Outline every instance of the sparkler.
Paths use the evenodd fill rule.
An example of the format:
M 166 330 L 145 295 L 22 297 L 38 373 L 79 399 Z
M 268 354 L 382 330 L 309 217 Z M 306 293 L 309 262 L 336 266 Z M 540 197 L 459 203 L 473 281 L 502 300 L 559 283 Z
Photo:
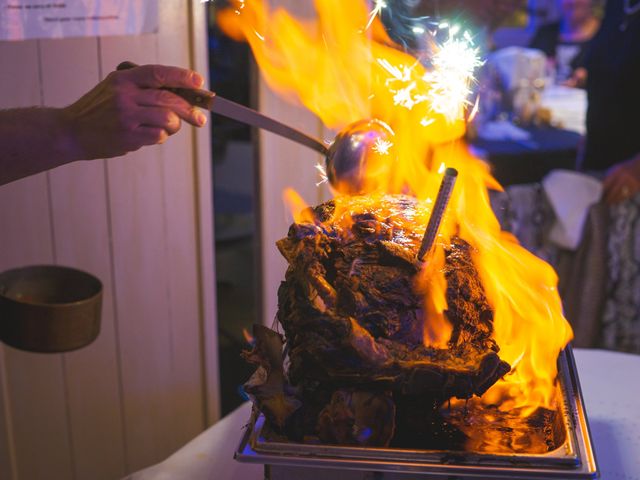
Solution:
M 377 153 L 383 155 L 389 155 L 389 151 L 393 144 L 392 142 L 379 138 L 377 138 L 374 144 L 372 149 Z
M 418 62 L 410 66 L 404 65 L 394 65 L 385 59 L 377 59 L 378 64 L 391 76 L 384 82 L 393 96 L 394 105 L 411 110 L 417 105 L 428 101 L 431 112 L 444 115 L 450 122 L 462 118 L 465 108 L 472 103 L 467 99 L 472 92 L 471 86 L 475 80 L 474 72 L 483 62 L 479 59 L 478 49 L 474 47 L 472 36 L 466 30 L 459 36 L 461 28 L 457 25 L 451 26 L 447 23 L 441 23 L 437 29 L 448 29 L 448 38 L 443 44 L 435 45 L 435 53 L 430 60 L 432 70 L 417 78 L 415 72 Z M 426 127 L 435 121 L 425 116 L 419 123 Z M 424 32 L 435 40 L 437 32 Z
M 411 110 L 416 105 L 427 101 L 428 97 L 424 92 L 425 90 L 424 85 L 418 85 L 419 79 L 413 79 L 414 75 L 414 70 L 418 63 L 411 66 L 399 65 L 401 66 L 395 66 L 385 59 L 378 59 L 377 62 L 381 66 L 392 76 L 385 81 L 385 84 L 394 95 L 393 99 L 394 105 L 403 107 Z M 394 85 L 399 84 L 397 88 Z
M 316 163 L 315 167 L 318 172 L 320 177 L 320 181 L 316 183 L 316 187 L 318 187 L 323 184 L 328 182 L 329 181 L 326 169 L 321 163 Z
M 369 29 L 372 24 L 374 20 L 380 13 L 384 8 L 388 8 L 385 0 L 374 0 L 374 7 L 370 13 L 369 18 L 364 30 L 365 30 Z
M 453 121 L 462 117 L 466 106 L 470 104 L 468 97 L 472 92 L 470 87 L 474 80 L 474 71 L 483 63 L 479 57 L 477 48 L 473 48 L 472 38 L 468 32 L 464 32 L 462 39 L 457 38 L 456 33 L 459 29 L 451 27 L 449 31 L 449 38 L 438 50 L 432 59 L 433 71 L 428 73 L 424 77 L 425 82 L 429 84 L 430 88 L 428 95 L 432 111 L 444 115 L 448 120 Z

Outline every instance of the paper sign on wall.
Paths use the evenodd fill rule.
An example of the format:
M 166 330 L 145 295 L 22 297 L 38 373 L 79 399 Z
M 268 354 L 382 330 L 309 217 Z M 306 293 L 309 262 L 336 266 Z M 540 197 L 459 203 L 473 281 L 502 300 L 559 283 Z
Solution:
M 120 35 L 132 35 L 158 31 L 158 0 L 0 0 L 0 40 L 20 40 L 42 38 L 57 38 Z

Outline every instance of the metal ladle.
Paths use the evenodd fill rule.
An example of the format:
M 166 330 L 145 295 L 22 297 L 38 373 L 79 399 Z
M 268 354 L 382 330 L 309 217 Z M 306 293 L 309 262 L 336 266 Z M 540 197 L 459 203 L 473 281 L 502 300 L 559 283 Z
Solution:
M 274 119 L 264 115 L 254 110 L 224 98 L 209 90 L 202 90 L 165 87 L 191 104 L 245 124 L 266 130 L 315 150 L 324 156 L 327 176 L 332 186 L 342 193 L 356 194 L 363 193 L 366 181 L 366 166 L 370 158 L 376 154 L 376 146 L 390 141 L 394 134 L 393 130 L 385 123 L 376 119 L 361 120 L 353 123 L 342 129 L 328 147 L 320 141 Z M 131 62 L 122 62 L 116 69 L 125 70 L 138 66 Z

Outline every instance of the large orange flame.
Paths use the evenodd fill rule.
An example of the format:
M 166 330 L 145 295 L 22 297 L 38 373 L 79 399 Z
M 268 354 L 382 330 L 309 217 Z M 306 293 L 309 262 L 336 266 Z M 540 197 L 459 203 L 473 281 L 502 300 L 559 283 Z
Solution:
M 553 408 L 558 354 L 572 337 L 570 326 L 563 316 L 555 272 L 550 266 L 521 247 L 513 236 L 502 231 L 490 205 L 488 188 L 500 189 L 486 164 L 472 155 L 463 140 L 466 124 L 461 111 L 454 115 L 435 108 L 434 85 L 427 80 L 434 75 L 414 57 L 396 48 L 377 19 L 368 29 L 370 14 L 363 0 L 314 0 L 318 16 L 316 21 L 296 19 L 282 9 L 272 10 L 265 0 L 245 0 L 219 15 L 220 25 L 231 35 L 249 42 L 265 79 L 272 88 L 287 98 L 301 103 L 318 115 L 328 128 L 340 129 L 357 120 L 377 117 L 395 130 L 395 145 L 389 147 L 390 174 L 377 179 L 367 189 L 372 194 L 343 202 L 336 197 L 336 220 L 348 221 L 355 205 L 372 206 L 384 193 L 411 193 L 421 200 L 416 218 L 401 227 L 411 232 L 417 245 L 424 231 L 442 176 L 442 165 L 458 169 L 459 176 L 439 237 L 439 245 L 447 243 L 452 234 L 458 234 L 475 248 L 474 258 L 490 303 L 495 311 L 494 336 L 500 348 L 500 356 L 512 365 L 512 371 L 483 396 L 483 401 L 500 404 L 505 409 L 520 408 L 527 413 L 539 407 Z M 446 307 L 442 247 L 429 260 L 422 277 L 428 326 L 424 341 L 429 345 L 444 346 L 451 333 L 444 314 Z M 302 202 L 289 192 L 297 212 L 302 212 Z

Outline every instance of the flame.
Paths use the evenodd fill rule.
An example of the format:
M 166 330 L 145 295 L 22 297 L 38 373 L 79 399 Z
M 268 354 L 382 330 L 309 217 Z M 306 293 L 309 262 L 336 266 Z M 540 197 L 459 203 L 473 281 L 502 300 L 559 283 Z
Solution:
M 379 15 L 382 10 L 388 6 L 385 0 L 374 0 L 374 6 L 372 10 L 369 15 L 369 18 L 367 24 L 365 28 L 368 29 L 372 24 L 376 16 Z
M 443 248 L 437 248 L 428 260 L 427 268 L 423 269 L 418 288 L 425 293 L 425 310 L 426 320 L 424 324 L 424 345 L 435 348 L 447 348 L 447 344 L 451 337 L 453 329 L 452 325 L 448 321 L 444 313 L 447 308 L 446 294 L 447 284 L 443 271 L 445 261 Z
M 295 223 L 314 223 L 314 216 L 308 205 L 300 195 L 295 190 L 288 188 L 283 191 L 283 200 L 292 214 Z
M 553 408 L 558 354 L 572 337 L 572 332 L 563 315 L 557 288 L 557 276 L 550 266 L 520 246 L 514 236 L 502 231 L 490 205 L 488 188 L 501 190 L 486 164 L 471 154 L 463 138 L 466 128 L 465 116 L 473 83 L 473 70 L 481 64 L 469 33 L 445 23 L 433 28 L 448 29 L 447 39 L 441 45 L 435 41 L 442 32 L 425 30 L 425 45 L 430 45 L 428 58 L 417 58 L 401 50 L 390 40 L 376 16 L 385 5 L 383 1 L 375 2 L 374 12 L 368 10 L 363 0 L 315 0 L 318 21 L 298 20 L 282 9 L 272 10 L 265 0 L 246 0 L 241 7 L 220 13 L 219 20 L 225 32 L 249 42 L 265 79 L 270 86 L 288 100 L 300 102 L 317 115 L 328 128 L 341 129 L 357 120 L 376 118 L 390 125 L 396 134 L 392 145 L 377 144 L 377 152 L 394 164 L 388 175 L 378 176 L 368 195 L 357 197 L 336 196 L 333 222 L 349 223 L 353 214 L 366 208 L 376 208 L 382 195 L 390 193 L 410 193 L 420 201 L 414 217 L 408 218 L 388 212 L 407 236 L 407 246 L 418 249 L 445 167 L 457 168 L 459 175 L 437 242 L 438 247 L 423 270 L 417 288 L 425 292 L 426 331 L 425 344 L 444 348 L 452 331 L 444 313 L 446 308 L 443 247 L 455 233 L 474 247 L 473 257 L 494 313 L 494 337 L 500 348 L 500 355 L 513 369 L 483 396 L 482 402 L 499 404 L 501 409 L 520 409 L 525 416 L 539 407 Z M 314 221 L 301 198 L 291 190 L 285 192 L 296 222 Z
M 250 345 L 254 345 L 255 343 L 255 337 L 245 328 L 243 328 L 242 331 L 243 337 L 246 343 Z

